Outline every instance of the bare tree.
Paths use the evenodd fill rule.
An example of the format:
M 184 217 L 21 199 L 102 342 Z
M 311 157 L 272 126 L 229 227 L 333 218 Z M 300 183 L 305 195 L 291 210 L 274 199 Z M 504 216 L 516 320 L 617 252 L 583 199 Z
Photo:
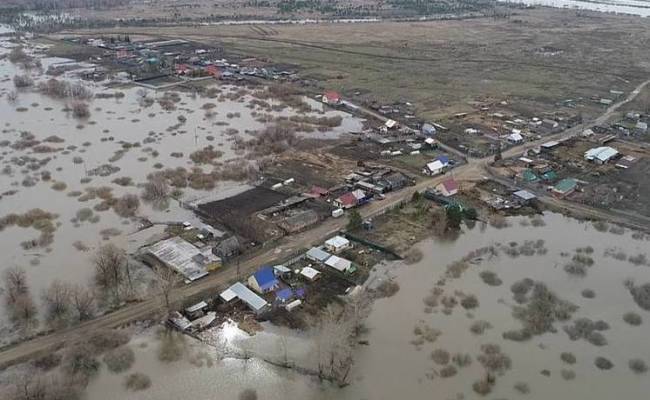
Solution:
M 45 320 L 54 328 L 60 328 L 66 326 L 69 322 L 72 311 L 72 287 L 67 283 L 55 279 L 42 294 L 42 298 L 45 308 Z
M 347 377 L 352 363 L 352 352 L 353 348 L 351 339 L 354 334 L 354 328 L 350 321 L 345 319 L 341 310 L 330 304 L 323 312 L 319 326 L 317 338 L 318 370 L 319 377 L 337 382 L 341 386 L 345 385 L 347 381 Z
M 124 290 L 128 280 L 128 271 L 127 260 L 125 252 L 113 244 L 109 243 L 99 248 L 93 259 L 95 270 L 95 281 L 98 287 L 111 296 L 114 301 L 120 302 L 124 295 Z
M 6 295 L 6 299 L 7 304 L 13 303 L 22 295 L 27 294 L 29 290 L 27 282 L 27 278 L 25 270 L 21 267 L 15 266 L 5 271 L 3 278 Z
M 31 295 L 28 284 L 25 270 L 20 267 L 14 267 L 5 271 L 3 278 L 5 290 L 5 302 L 8 313 L 11 319 L 18 328 L 25 330 L 29 330 L 37 325 L 37 310 Z
M 163 309 L 167 316 L 169 315 L 176 309 L 178 300 L 174 294 L 173 290 L 180 283 L 180 277 L 172 269 L 158 263 L 153 269 L 155 274 L 154 287 L 160 296 L 162 301 Z
M 81 322 L 92 319 L 95 315 L 96 307 L 94 293 L 89 289 L 81 285 L 77 285 L 72 288 L 71 297 L 72 295 L 72 305 L 76 313 L 79 322 Z

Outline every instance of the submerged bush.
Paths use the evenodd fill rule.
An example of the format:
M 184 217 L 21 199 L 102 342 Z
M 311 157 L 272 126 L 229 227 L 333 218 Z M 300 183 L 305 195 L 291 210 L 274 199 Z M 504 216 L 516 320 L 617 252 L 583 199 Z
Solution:
M 490 286 L 500 286 L 502 283 L 502 281 L 495 272 L 489 271 L 482 271 L 479 275 L 483 282 Z
M 634 312 L 629 312 L 623 315 L 623 320 L 630 325 L 634 326 L 638 326 L 642 324 L 642 317 L 638 314 Z
M 131 368 L 131 367 L 135 361 L 135 355 L 132 349 L 125 346 L 117 348 L 106 353 L 103 359 L 109 370 L 114 373 L 118 373 L 123 372 Z
M 642 374 L 646 372 L 647 372 L 648 368 L 647 364 L 642 359 L 634 358 L 636 359 L 631 359 L 628 364 L 630 369 L 634 372 L 638 374 Z
M 443 349 L 436 349 L 431 353 L 431 357 L 433 361 L 437 364 L 441 365 L 445 365 L 448 364 L 451 358 L 449 352 Z
M 595 360 L 595 364 L 599 369 L 604 370 L 608 370 L 614 367 L 614 365 L 611 361 L 604 357 L 598 356 Z
M 569 352 L 562 352 L 560 356 L 561 360 L 568 364 L 575 364 L 576 362 L 576 358 L 574 354 Z
M 125 387 L 129 390 L 135 391 L 139 391 L 148 389 L 151 385 L 151 379 L 146 375 L 142 373 L 134 373 L 127 376 L 124 383 Z

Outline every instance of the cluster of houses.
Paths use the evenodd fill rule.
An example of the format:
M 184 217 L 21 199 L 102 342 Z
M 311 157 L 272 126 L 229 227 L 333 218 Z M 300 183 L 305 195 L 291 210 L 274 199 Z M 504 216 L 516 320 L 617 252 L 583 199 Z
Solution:
M 113 36 L 100 38 L 80 39 L 68 39 L 105 50 L 105 59 L 109 59 L 121 69 L 126 71 L 134 80 L 140 80 L 163 76 L 175 75 L 181 77 L 212 77 L 216 79 L 234 79 L 239 80 L 246 76 L 252 76 L 267 79 L 296 79 L 294 71 L 280 70 L 269 68 L 253 59 L 249 60 L 242 60 L 241 64 L 229 62 L 225 59 L 220 57 L 222 53 L 220 48 L 202 48 L 193 43 L 183 39 L 177 39 L 146 41 L 131 41 L 129 36 Z
M 236 282 L 221 292 L 215 302 L 223 306 L 242 304 L 259 318 L 272 310 L 283 309 L 290 312 L 301 306 L 308 295 L 309 286 L 320 279 L 326 273 L 349 275 L 356 271 L 356 267 L 353 262 L 341 256 L 342 252 L 352 247 L 351 241 L 342 236 L 335 236 L 325 241 L 321 247 L 313 247 L 303 254 L 283 265 L 267 266 L 260 267 L 244 281 Z M 208 327 L 216 318 L 216 312 L 208 310 L 213 308 L 205 300 L 170 315 L 169 322 L 178 329 L 182 331 L 197 331 Z
M 340 253 L 352 246 L 349 240 L 341 236 L 335 236 L 326 241 L 322 247 L 312 247 L 297 260 L 295 259 L 285 265 L 264 266 L 248 277 L 245 283 L 237 282 L 218 295 L 222 303 L 231 304 L 237 302 L 241 302 L 254 313 L 259 316 L 275 308 L 282 308 L 287 311 L 291 311 L 300 306 L 307 295 L 307 286 L 321 278 L 324 272 L 347 274 L 353 274 L 356 268 L 352 262 L 340 256 Z M 308 260 L 308 264 L 298 262 Z M 292 267 L 300 263 L 298 269 Z

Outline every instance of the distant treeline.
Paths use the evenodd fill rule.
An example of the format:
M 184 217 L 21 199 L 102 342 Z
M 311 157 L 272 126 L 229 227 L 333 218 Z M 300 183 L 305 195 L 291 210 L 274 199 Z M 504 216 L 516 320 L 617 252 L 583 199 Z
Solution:
M 79 8 L 102 9 L 106 9 L 120 6 L 128 4 L 131 0 L 5 0 L 0 3 L 0 8 L 7 8 L 24 11 L 52 11 Z

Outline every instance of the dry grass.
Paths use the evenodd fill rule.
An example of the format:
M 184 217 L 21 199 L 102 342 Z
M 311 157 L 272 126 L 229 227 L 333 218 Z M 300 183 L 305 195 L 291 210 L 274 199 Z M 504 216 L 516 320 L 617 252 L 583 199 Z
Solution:
M 131 367 L 135 361 L 135 354 L 131 348 L 126 346 L 124 346 L 111 350 L 105 354 L 103 360 L 109 370 L 114 373 L 120 373 L 126 371 L 131 368 Z

